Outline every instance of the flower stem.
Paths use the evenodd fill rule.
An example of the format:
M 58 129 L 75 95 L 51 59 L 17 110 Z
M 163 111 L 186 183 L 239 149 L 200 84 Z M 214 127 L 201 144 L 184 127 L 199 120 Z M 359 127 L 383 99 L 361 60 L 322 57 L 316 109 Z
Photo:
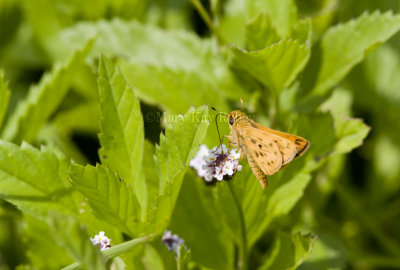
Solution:
M 217 38 L 220 43 L 224 44 L 226 43 L 224 39 L 221 35 L 217 27 L 215 26 L 213 21 L 208 13 L 204 7 L 201 3 L 200 0 L 191 0 L 192 3 L 204 21 L 209 28 Z
M 156 234 L 153 234 L 139 238 L 133 239 L 129 241 L 119 244 L 108 249 L 102 252 L 102 253 L 107 261 L 108 260 L 121 254 L 128 251 L 134 247 L 141 244 L 145 243 L 151 240 L 155 235 Z M 76 262 L 62 269 L 63 270 L 73 270 L 80 269 L 82 265 L 78 262 Z
M 247 241 L 246 228 L 244 216 L 241 205 L 234 191 L 232 186 L 233 184 L 231 181 L 229 184 L 228 182 L 229 189 L 231 193 L 238 211 L 239 219 L 241 230 L 241 244 L 239 247 L 240 255 L 239 260 L 237 264 L 237 268 L 240 270 L 246 270 L 248 265 L 247 260 Z

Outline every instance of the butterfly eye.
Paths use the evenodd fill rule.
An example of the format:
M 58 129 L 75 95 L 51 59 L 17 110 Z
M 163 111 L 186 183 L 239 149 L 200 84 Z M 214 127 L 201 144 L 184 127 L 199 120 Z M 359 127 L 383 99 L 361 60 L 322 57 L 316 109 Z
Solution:
M 232 116 L 230 116 L 229 120 L 229 124 L 232 125 L 234 124 L 234 120 Z

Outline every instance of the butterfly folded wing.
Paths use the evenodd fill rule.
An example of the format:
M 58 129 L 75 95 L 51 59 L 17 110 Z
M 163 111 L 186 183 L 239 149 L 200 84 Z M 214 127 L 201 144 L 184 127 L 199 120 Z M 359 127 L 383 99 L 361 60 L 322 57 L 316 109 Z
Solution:
M 309 141 L 299 136 L 294 135 L 279 131 L 274 130 L 266 127 L 253 121 L 252 124 L 253 127 L 263 131 L 267 133 L 287 140 L 293 143 L 296 147 L 297 148 L 296 153 L 294 157 L 295 158 L 302 156 L 308 149 L 310 145 Z M 285 148 L 280 147 L 280 150 L 285 149 Z M 280 145 L 285 145 L 285 142 Z M 289 162 L 285 162 L 284 164 L 285 164 Z
M 246 154 L 252 158 L 255 162 L 258 167 L 267 175 L 272 175 L 279 171 L 282 165 L 282 156 L 276 143 L 271 138 L 267 137 L 257 137 L 258 134 L 252 131 L 246 131 L 243 135 L 244 144 L 246 148 Z

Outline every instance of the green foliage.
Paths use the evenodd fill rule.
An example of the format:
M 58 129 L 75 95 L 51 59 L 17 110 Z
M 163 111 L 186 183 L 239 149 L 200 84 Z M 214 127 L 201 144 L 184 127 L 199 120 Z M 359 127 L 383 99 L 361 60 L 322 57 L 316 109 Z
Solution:
M 247 6 L 249 17 L 253 17 L 261 12 L 267 12 L 271 20 L 272 25 L 282 39 L 289 37 L 293 26 L 297 21 L 297 8 L 293 0 L 269 0 L 265 1 L 257 0 L 248 1 Z
M 30 142 L 36 137 L 41 128 L 46 122 L 51 115 L 57 108 L 60 104 L 65 96 L 69 88 L 70 81 L 74 75 L 74 70 L 81 64 L 89 50 L 92 42 L 88 41 L 81 50 L 75 51 L 65 64 L 56 64 L 52 72 L 44 76 L 40 83 L 29 91 L 28 95 L 24 101 L 20 103 L 13 113 L 4 129 L 2 137 L 7 140 L 19 143 L 24 140 Z
M 288 269 L 286 270 L 296 269 L 308 256 L 312 251 L 313 246 L 317 238 L 317 237 L 310 234 L 306 235 L 302 235 L 298 233 L 292 236 L 290 233 L 284 232 L 279 232 L 276 238 L 271 251 L 270 252 L 271 256 L 267 259 L 260 269 L 264 270 L 271 269 Z
M 62 215 L 52 214 L 51 227 L 52 225 L 52 231 L 57 242 L 66 249 L 73 259 L 80 263 L 84 269 L 106 269 L 104 261 L 102 257 L 98 248 L 92 245 L 88 239 L 89 237 L 87 233 L 81 228 L 79 224 L 75 219 L 71 217 L 67 217 Z
M 382 14 L 378 11 L 371 14 L 365 13 L 358 18 L 347 23 L 336 26 L 328 30 L 322 39 L 322 65 L 315 85 L 313 91 L 314 94 L 323 94 L 341 80 L 357 63 L 361 62 L 364 57 L 368 52 L 381 43 L 384 42 L 400 29 L 400 16 L 394 15 L 390 12 Z
M 274 44 L 264 49 L 252 52 L 243 51 L 237 48 L 232 49 L 234 65 L 249 72 L 253 76 L 259 80 L 272 91 L 277 94 L 281 92 L 284 88 L 289 86 L 294 80 L 298 74 L 305 66 L 309 57 L 309 50 L 306 46 L 301 44 L 297 41 L 289 40 L 284 40 L 284 41 Z
M 139 102 L 130 86 L 125 81 L 121 73 L 117 70 L 103 57 L 101 57 L 99 67 L 99 86 L 100 108 L 101 113 L 100 128 L 101 133 L 99 137 L 102 147 L 99 151 L 99 155 L 103 164 L 107 165 L 115 171 L 131 186 L 136 186 L 138 181 L 142 181 L 141 167 L 143 154 L 143 144 L 144 140 L 143 123 L 143 119 L 141 115 Z M 119 162 L 124 159 L 126 162 Z
M 71 168 L 71 179 L 73 186 L 85 196 L 92 209 L 101 220 L 107 221 L 124 232 L 130 235 L 134 235 L 138 230 L 138 220 L 140 216 L 140 208 L 136 198 L 126 183 L 127 182 L 121 180 L 117 174 L 106 168 L 101 165 L 94 167 L 90 166 L 84 167 L 76 165 Z
M 8 102 L 10 94 L 6 84 L 3 71 L 0 71 L 0 102 L 1 100 L 0 107 L 0 130 L 1 130 L 4 118 L 7 111 Z
M 399 150 L 400 79 L 399 50 L 400 10 L 395 0 L 375 1 L 295 1 L 291 0 L 165 1 L 85 1 L 47 0 L 27 1 L 7 0 L 0 3 L 0 33 L 0 229 L 0 256 L 3 269 L 163 269 L 167 270 L 216 269 L 302 269 L 396 269 L 400 267 L 399 203 L 400 185 Z M 269 186 L 263 190 L 244 157 L 233 180 L 207 183 L 189 165 L 203 143 L 212 148 L 220 143 L 217 135 L 228 135 L 229 129 L 225 114 L 241 107 L 240 98 L 244 99 L 243 109 L 253 120 L 272 128 L 301 136 L 310 141 L 310 150 L 275 175 L 268 177 Z M 111 248 L 101 251 L 89 239 L 102 231 L 111 239 Z M 167 229 L 185 242 L 168 251 L 163 234 Z
M 1 197 L 11 202 L 24 211 L 40 218 L 45 218 L 50 210 L 68 213 L 74 212 L 77 207 L 68 188 L 68 184 L 66 178 L 66 171 L 69 165 L 68 160 L 53 153 L 50 149 L 43 147 L 39 150 L 25 143 L 19 147 L 11 143 L 4 141 L 0 141 L 0 177 Z

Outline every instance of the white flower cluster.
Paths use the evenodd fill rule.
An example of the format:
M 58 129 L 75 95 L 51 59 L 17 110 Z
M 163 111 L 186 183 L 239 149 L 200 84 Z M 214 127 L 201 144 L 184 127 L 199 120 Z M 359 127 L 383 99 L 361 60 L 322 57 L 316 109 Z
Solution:
M 183 245 L 185 241 L 175 234 L 172 234 L 171 231 L 167 230 L 166 230 L 162 238 L 161 242 L 165 244 L 169 251 L 173 251 L 177 256 L 178 254 L 180 245 Z
M 243 168 L 239 164 L 240 152 L 236 149 L 230 149 L 229 152 L 225 144 L 220 145 L 222 146 L 215 147 L 210 150 L 205 145 L 201 145 L 200 149 L 194 158 L 190 161 L 190 166 L 194 168 L 199 176 L 204 178 L 207 182 L 211 182 L 214 178 L 219 181 L 223 180 L 225 175 L 232 176 L 236 170 L 239 171 Z
M 95 235 L 95 237 L 90 239 L 93 245 L 95 245 L 99 247 L 101 251 L 105 250 L 111 247 L 110 246 L 111 239 L 110 239 L 106 236 L 105 235 L 104 231 L 100 231 L 98 235 Z

